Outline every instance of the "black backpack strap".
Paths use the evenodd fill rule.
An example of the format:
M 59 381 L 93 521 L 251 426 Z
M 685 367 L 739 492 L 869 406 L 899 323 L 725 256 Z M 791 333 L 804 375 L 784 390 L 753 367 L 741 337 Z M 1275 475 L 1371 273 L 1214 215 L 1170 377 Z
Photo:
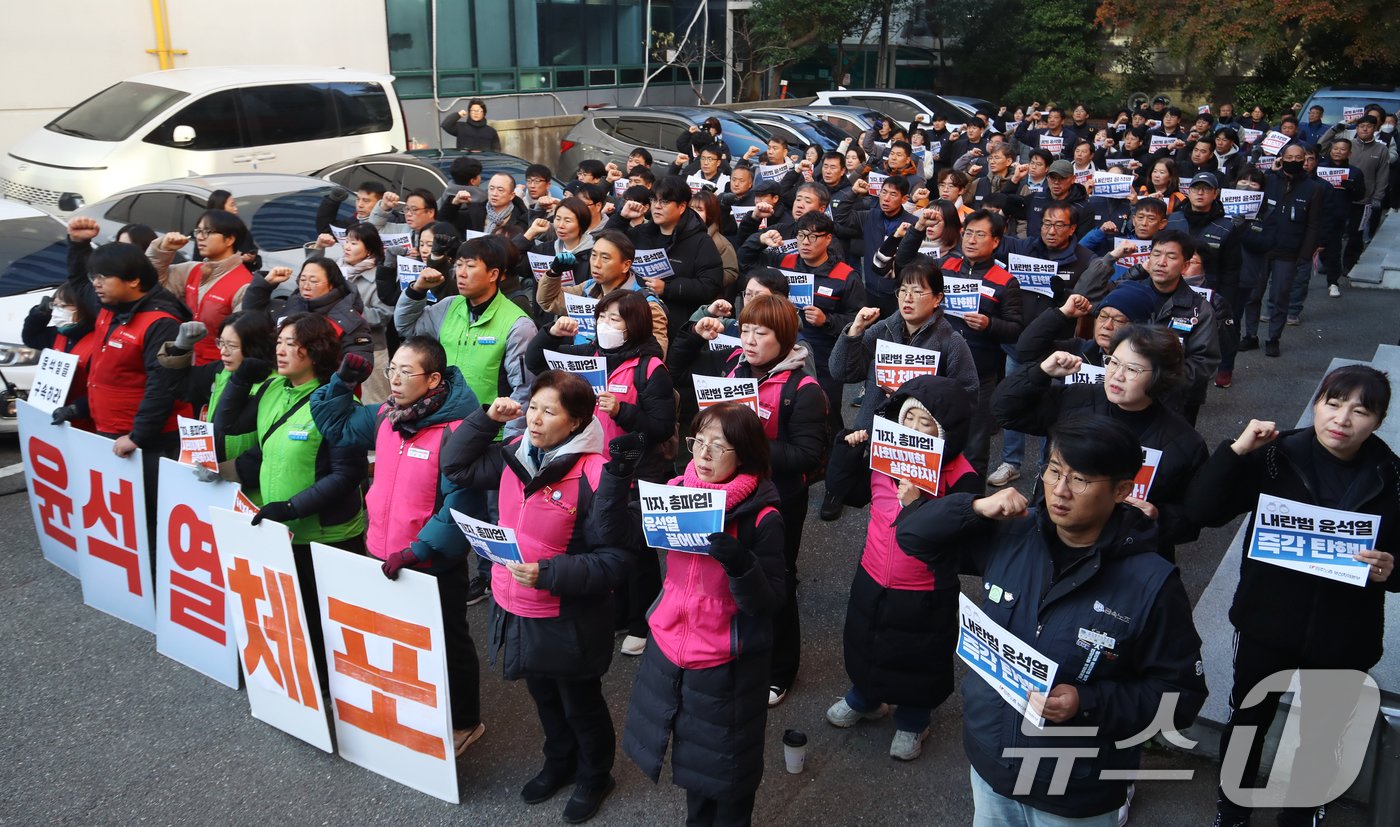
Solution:
M 264 446 L 273 433 L 274 433 L 303 407 L 309 403 L 310 397 L 310 393 L 296 403 L 274 422 L 268 430 L 259 436 L 259 447 Z

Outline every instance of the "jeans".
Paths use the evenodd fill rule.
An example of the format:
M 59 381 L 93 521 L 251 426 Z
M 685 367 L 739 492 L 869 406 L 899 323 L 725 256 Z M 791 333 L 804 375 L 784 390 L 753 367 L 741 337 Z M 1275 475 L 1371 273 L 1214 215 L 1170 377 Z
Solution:
M 1317 270 L 1315 257 L 1309 257 L 1298 262 L 1291 291 L 1288 312 L 1288 316 L 1297 317 L 1301 315 L 1313 275 Z
M 1292 283 L 1296 275 L 1298 266 L 1294 259 L 1265 259 L 1260 274 L 1260 278 L 1251 291 L 1245 314 L 1245 336 L 1256 336 L 1260 319 L 1261 306 L 1267 294 L 1271 317 L 1265 338 L 1269 341 L 1277 341 L 1281 336 L 1286 320 L 1287 306 L 1291 293 Z
M 1025 450 L 1028 439 L 1027 435 L 1021 432 L 1003 428 L 1003 440 L 1002 461 L 1018 468 L 1023 465 L 1025 457 Z M 1019 361 L 1014 356 L 1008 355 L 1006 360 L 1005 375 L 1008 376 L 1026 366 Z
M 932 707 L 917 707 L 906 705 L 900 705 L 895 708 L 893 716 L 897 730 L 918 733 L 928 728 L 932 713 Z M 871 712 L 879 707 L 880 701 L 871 699 L 856 686 L 852 685 L 845 695 L 846 704 L 857 712 L 866 713 Z
M 970 770 L 974 806 L 973 827 L 1084 827 L 1118 827 L 1117 810 L 1099 815 L 1082 818 L 1072 818 L 1047 813 L 998 794 L 983 780 L 974 768 Z

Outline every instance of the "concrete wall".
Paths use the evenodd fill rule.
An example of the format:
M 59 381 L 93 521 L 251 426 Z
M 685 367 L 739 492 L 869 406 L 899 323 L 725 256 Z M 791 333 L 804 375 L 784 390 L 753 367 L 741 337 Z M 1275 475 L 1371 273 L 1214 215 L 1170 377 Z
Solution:
M 160 69 L 158 58 L 145 52 L 157 45 L 150 0 L 71 0 L 53 3 L 13 0 L 5 4 L 5 25 L 10 34 L 0 56 L 0 75 L 9 81 L 0 88 L 0 148 L 9 147 L 20 138 L 91 95 L 130 76 Z M 206 0 L 167 0 L 171 48 L 188 50 L 189 55 L 173 57 L 175 68 L 225 65 L 288 64 L 331 66 L 389 72 L 384 0 L 338 0 L 334 5 L 278 0 L 244 0 L 232 5 Z

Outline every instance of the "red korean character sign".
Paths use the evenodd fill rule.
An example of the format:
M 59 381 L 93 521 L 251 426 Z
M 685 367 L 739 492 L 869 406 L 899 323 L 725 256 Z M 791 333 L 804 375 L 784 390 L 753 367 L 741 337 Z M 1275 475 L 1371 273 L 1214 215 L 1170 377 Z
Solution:
M 240 492 L 236 484 L 224 481 L 208 483 L 199 481 L 190 467 L 162 457 L 160 465 L 156 541 L 156 619 L 157 651 L 231 688 L 239 687 L 239 670 L 229 603 L 210 514 L 212 508 L 232 508 Z
M 69 448 L 70 425 L 51 425 L 51 415 L 21 399 L 17 404 L 20 448 L 31 511 L 40 548 L 44 558 L 75 577 L 79 577 L 79 538 L 81 530 L 76 490 L 82 487 L 78 478 L 82 466 L 75 466 L 70 459 L 74 455 Z
M 140 449 L 124 459 L 113 453 L 113 441 L 91 433 L 70 429 L 68 458 L 83 458 L 75 501 L 78 505 L 80 548 L 80 573 L 84 603 L 154 633 L 155 616 L 142 458 Z
M 460 802 L 447 681 L 443 622 L 435 577 L 413 571 L 403 570 L 395 582 L 383 577 L 379 561 L 313 542 L 311 547 L 320 601 L 338 748 L 344 758 L 371 771 L 451 803 Z
M 209 513 L 232 614 L 231 621 L 253 716 L 327 752 L 332 752 L 330 733 L 321 698 L 319 678 L 301 599 L 289 533 L 284 526 L 268 521 L 253 527 L 250 516 L 215 506 Z

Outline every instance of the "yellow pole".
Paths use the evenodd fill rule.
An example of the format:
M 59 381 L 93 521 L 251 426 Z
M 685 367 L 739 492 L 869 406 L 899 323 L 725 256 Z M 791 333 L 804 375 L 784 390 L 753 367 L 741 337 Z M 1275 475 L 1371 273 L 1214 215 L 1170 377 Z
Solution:
M 172 49 L 170 43 L 168 17 L 165 0 L 151 0 L 152 13 L 156 39 L 156 48 L 145 50 L 149 54 L 157 55 L 160 70 L 174 69 L 173 56 L 189 54 L 186 50 Z

